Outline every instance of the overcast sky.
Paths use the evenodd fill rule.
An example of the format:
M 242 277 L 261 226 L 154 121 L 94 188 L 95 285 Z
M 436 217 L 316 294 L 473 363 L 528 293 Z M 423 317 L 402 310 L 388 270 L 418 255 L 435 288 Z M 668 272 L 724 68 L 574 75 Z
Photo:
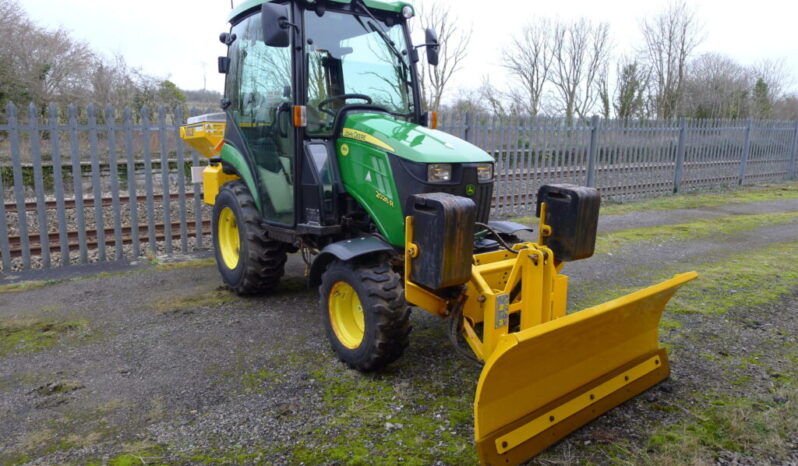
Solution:
M 225 20 L 230 8 L 230 0 L 25 0 L 19 2 L 37 23 L 50 27 L 62 26 L 103 54 L 122 53 L 130 66 L 141 67 L 146 73 L 170 79 L 183 89 L 223 89 L 223 81 L 216 71 L 216 57 L 226 51 L 218 40 L 218 34 L 227 29 Z M 574 19 L 583 16 L 596 21 L 608 21 L 615 48 L 615 56 L 634 51 L 640 43 L 639 20 L 663 8 L 668 0 L 568 0 L 546 1 L 514 0 L 431 0 L 450 5 L 464 28 L 474 28 L 469 56 L 453 86 L 460 87 L 477 87 L 483 75 L 490 75 L 492 81 L 501 85 L 505 74 L 499 65 L 501 49 L 509 42 L 511 34 L 521 29 L 523 24 L 542 16 Z M 729 55 L 746 66 L 764 58 L 785 59 L 793 75 L 798 77 L 798 2 L 791 0 L 759 0 L 755 2 L 720 0 L 694 1 L 700 19 L 705 25 L 706 40 L 697 53 L 713 51 Z M 790 87 L 798 91 L 798 81 Z

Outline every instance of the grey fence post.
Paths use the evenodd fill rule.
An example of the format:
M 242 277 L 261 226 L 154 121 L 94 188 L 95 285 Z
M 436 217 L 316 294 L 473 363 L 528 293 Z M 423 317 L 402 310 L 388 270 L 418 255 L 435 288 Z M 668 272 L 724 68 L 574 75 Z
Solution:
M 744 181 L 750 150 L 751 136 L 753 120 L 750 117 L 747 121 L 744 144 L 738 180 L 738 184 L 742 185 Z
M 14 187 L 14 193 L 16 201 L 18 227 L 23 264 L 23 269 L 27 270 L 31 268 L 31 258 L 30 243 L 26 210 L 24 180 L 22 168 L 20 145 L 20 133 L 19 124 L 17 118 L 17 108 L 13 103 L 9 102 L 7 106 L 7 113 L 12 164 L 12 172 Z
M 98 144 L 96 111 L 94 104 L 89 104 L 87 108 L 88 120 L 88 131 L 90 148 L 92 188 L 92 195 L 93 201 L 98 254 L 99 261 L 106 261 L 105 229 L 104 220 L 103 196 L 101 184 L 101 173 Z
M 674 181 L 673 192 L 678 193 L 681 187 L 681 184 L 683 180 L 683 173 L 686 150 L 686 118 L 682 117 L 679 120 L 680 129 L 678 143 L 674 174 Z
M 8 231 L 8 226 L 5 207 L 5 197 L 2 202 L 0 202 L 0 253 L 2 256 L 2 262 L 3 272 L 8 275 L 11 271 L 10 245 Z M 0 192 L 5 196 L 5 190 L 2 173 L 0 173 Z
M 77 112 L 77 108 L 74 104 L 70 104 L 68 108 L 68 125 L 70 141 L 71 162 L 71 166 L 73 182 L 73 188 L 77 225 L 80 263 L 85 264 L 89 262 L 88 255 L 87 231 L 85 219 L 81 161 Z M 63 254 L 69 254 L 69 250 L 61 252 Z
M 792 152 L 788 172 L 788 178 L 792 180 L 796 179 L 796 160 L 798 157 L 798 122 L 796 122 L 795 127 L 795 132 L 793 142 Z
M 61 259 L 61 266 L 67 266 L 70 264 L 70 257 L 66 219 L 64 185 L 62 169 L 62 160 L 60 151 L 58 110 L 54 104 L 48 105 L 49 119 L 48 124 L 51 143 L 53 173 L 56 201 L 57 218 Z
M 595 181 L 596 163 L 598 147 L 599 125 L 599 117 L 595 114 L 591 120 L 591 130 L 589 151 L 588 158 L 587 174 L 586 185 L 589 187 L 595 187 L 596 183 Z
M 471 124 L 471 112 L 466 112 L 465 114 L 464 129 L 464 140 L 470 142 Z
M 34 174 L 34 187 L 36 199 L 36 208 L 38 219 L 38 228 L 42 265 L 45 268 L 50 268 L 50 254 L 49 233 L 44 190 L 44 180 L 40 142 L 41 135 L 38 117 L 38 108 L 35 104 L 31 103 L 28 108 L 31 151 Z

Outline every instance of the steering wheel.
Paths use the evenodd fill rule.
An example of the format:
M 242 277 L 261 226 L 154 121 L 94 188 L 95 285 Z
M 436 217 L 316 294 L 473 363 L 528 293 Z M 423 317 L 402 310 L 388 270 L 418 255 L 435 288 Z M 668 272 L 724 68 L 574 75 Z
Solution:
M 335 112 L 329 109 L 323 108 L 328 104 L 337 100 L 359 99 L 366 101 L 367 104 L 372 104 L 373 101 L 371 97 L 361 94 L 344 94 L 340 95 L 332 96 L 319 102 L 317 106 L 318 110 L 327 114 L 333 117 L 337 116 Z

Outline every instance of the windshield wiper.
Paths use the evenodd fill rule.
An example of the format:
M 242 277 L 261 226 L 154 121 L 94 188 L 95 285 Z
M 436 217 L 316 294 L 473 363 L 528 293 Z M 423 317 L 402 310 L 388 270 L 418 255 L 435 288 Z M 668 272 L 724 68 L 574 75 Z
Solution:
M 398 58 L 400 63 L 404 64 L 404 57 L 402 53 L 395 47 L 394 43 L 381 28 L 378 28 L 375 24 L 370 21 L 366 22 L 372 30 L 380 35 L 380 36 L 388 46 L 393 54 Z
M 393 40 L 389 37 L 384 29 L 375 25 L 374 22 L 379 23 L 379 22 L 362 2 L 362 0 L 355 2 L 361 9 L 372 21 L 367 21 L 367 23 L 373 32 L 376 32 L 388 46 L 393 54 L 399 59 L 400 63 L 404 64 L 404 55 L 396 48 Z M 359 18 L 356 19 L 363 25 Z

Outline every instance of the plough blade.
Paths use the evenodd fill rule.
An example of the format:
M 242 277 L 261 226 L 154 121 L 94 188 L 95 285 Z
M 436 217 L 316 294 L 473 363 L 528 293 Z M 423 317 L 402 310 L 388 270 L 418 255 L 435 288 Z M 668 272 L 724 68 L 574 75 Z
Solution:
M 478 454 L 483 464 L 515 464 L 525 461 L 586 423 L 666 378 L 669 373 L 667 354 L 658 344 L 658 326 L 665 305 L 681 285 L 697 277 L 695 271 L 678 275 L 667 281 L 591 308 L 556 319 L 503 337 L 487 361 L 480 377 L 475 398 L 475 435 Z

